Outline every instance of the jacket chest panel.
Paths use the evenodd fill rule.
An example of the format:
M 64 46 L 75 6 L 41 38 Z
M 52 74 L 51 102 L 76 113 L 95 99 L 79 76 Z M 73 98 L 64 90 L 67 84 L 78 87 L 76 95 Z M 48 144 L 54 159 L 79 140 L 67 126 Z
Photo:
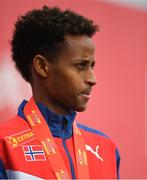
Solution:
M 2 151 L 5 151 L 5 155 L 6 163 L 5 161 L 6 167 L 6 169 L 12 170 L 25 172 L 39 177 L 46 178 L 55 178 L 55 177 L 52 171 L 52 168 L 48 162 L 45 152 L 42 145 L 40 143 L 38 139 L 38 138 L 33 135 L 30 138 L 28 134 L 28 138 L 23 134 L 19 134 L 19 136 L 15 134 L 16 135 L 12 135 L 5 138 L 5 149 Z M 8 163 L 11 162 L 11 164 Z M 31 131 L 30 134 L 31 136 Z

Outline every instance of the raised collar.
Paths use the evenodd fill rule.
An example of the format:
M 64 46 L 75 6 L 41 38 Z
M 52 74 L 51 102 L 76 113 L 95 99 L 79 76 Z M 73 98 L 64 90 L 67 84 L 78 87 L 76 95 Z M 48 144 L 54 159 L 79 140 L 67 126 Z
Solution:
M 65 115 L 58 115 L 52 112 L 44 105 L 40 103 L 36 103 L 38 107 L 45 119 L 50 129 L 53 136 L 56 137 L 63 137 L 63 132 L 64 134 L 64 138 L 68 138 L 72 136 L 73 132 L 73 127 L 72 129 L 73 122 L 75 118 L 76 114 L 76 112 L 72 111 L 69 114 Z M 25 116 L 23 112 L 24 107 L 27 102 L 25 99 L 20 105 L 18 109 L 18 115 L 22 117 L 22 118 L 26 120 Z

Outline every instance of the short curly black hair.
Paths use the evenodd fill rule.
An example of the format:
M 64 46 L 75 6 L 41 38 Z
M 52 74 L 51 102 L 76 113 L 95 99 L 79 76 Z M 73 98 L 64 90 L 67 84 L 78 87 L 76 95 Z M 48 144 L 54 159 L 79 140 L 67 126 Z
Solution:
M 73 35 L 86 35 L 92 37 L 95 33 L 95 32 L 99 30 L 99 26 L 95 25 L 93 21 L 82 16 L 70 10 L 61 11 L 58 7 L 54 7 L 50 8 L 44 5 L 43 8 L 30 11 L 23 16 L 19 17 L 16 22 L 12 40 L 11 42 L 12 48 L 12 57 L 15 63 L 17 68 L 20 72 L 26 81 L 31 82 L 31 75 L 30 66 L 36 54 L 40 54 L 46 57 L 52 57 L 48 59 L 55 59 L 59 54 L 62 48 L 61 43 L 65 42 L 64 41 L 64 36 L 68 34 Z

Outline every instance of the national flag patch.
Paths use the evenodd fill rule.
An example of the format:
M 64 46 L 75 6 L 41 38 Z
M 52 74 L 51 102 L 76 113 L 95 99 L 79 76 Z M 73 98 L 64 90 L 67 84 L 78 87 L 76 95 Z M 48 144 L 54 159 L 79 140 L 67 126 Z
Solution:
M 28 145 L 26 146 L 22 146 L 23 152 L 24 152 L 25 160 L 28 161 L 45 161 L 46 159 L 46 157 L 42 146 L 40 145 Z

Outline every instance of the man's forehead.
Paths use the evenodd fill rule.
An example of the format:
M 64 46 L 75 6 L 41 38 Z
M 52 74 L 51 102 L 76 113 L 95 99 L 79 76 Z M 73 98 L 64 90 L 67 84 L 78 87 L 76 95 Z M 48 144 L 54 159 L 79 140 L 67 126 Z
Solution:
M 86 35 L 72 35 L 68 34 L 70 35 L 65 35 L 64 38 L 66 42 L 70 44 L 71 42 L 71 44 L 81 42 L 81 43 L 84 42 L 90 43 L 94 45 L 94 44 L 91 38 Z
M 91 38 L 85 35 L 67 35 L 64 37 L 65 41 L 65 47 L 72 50 L 77 50 L 81 49 L 85 50 L 83 49 L 88 50 L 93 50 L 91 51 L 95 50 L 95 46 L 94 43 Z

